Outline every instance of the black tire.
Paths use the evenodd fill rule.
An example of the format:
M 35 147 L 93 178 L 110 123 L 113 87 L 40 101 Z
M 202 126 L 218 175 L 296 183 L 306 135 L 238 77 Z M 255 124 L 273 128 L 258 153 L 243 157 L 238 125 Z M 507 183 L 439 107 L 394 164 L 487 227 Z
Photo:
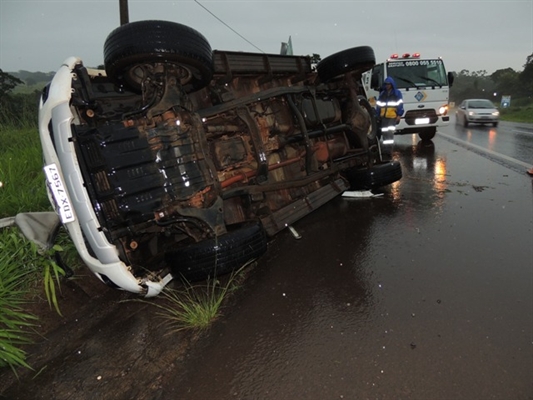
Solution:
M 322 82 L 327 82 L 332 79 L 349 72 L 357 71 L 361 73 L 371 68 L 375 65 L 375 57 L 374 50 L 368 46 L 359 46 L 336 53 L 327 57 L 318 63 L 317 68 L 317 73 Z
M 497 127 L 498 126 L 498 122 L 494 122 L 492 123 L 493 127 Z
M 428 128 L 424 130 L 419 132 L 419 135 L 420 139 L 425 140 L 430 140 L 434 138 L 436 133 L 436 128 L 434 127 L 430 128 Z
M 465 118 L 467 117 L 464 117 L 463 124 L 464 127 L 468 127 L 469 123 L 467 119 Z
M 209 239 L 183 248 L 165 253 L 165 259 L 173 274 L 177 278 L 182 277 L 190 281 L 196 281 L 229 273 L 264 254 L 267 249 L 267 239 L 266 232 L 260 223 L 254 223 L 247 226 L 233 231 L 214 239 Z
M 370 190 L 379 188 L 385 186 L 401 179 L 402 177 L 402 173 L 401 164 L 397 161 L 392 161 L 387 163 L 374 166 L 370 168 L 360 169 L 351 169 L 346 171 L 345 176 L 350 185 L 350 190 Z
M 212 59 L 212 52 L 210 44 L 204 36 L 195 30 L 185 25 L 167 21 L 155 21 L 149 20 L 129 23 L 118 27 L 109 34 L 104 45 L 104 64 L 107 75 L 115 82 L 120 84 L 124 83 L 134 90 L 140 90 L 145 68 L 157 63 L 168 63 L 182 66 L 184 74 L 179 79 L 187 92 L 197 90 L 206 86 L 212 78 L 214 69 Z

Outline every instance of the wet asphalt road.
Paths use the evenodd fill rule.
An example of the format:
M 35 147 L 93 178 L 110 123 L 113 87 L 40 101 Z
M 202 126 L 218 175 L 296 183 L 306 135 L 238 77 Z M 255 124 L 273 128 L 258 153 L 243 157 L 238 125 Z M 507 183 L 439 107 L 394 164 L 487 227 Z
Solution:
M 533 164 L 533 132 L 513 133 L 515 125 L 502 123 L 497 129 L 486 127 L 460 128 L 451 124 L 427 144 L 410 135 L 397 137 L 394 157 L 402 162 L 404 178 L 384 190 L 383 196 L 367 199 L 338 198 L 294 225 L 303 238 L 296 240 L 287 230 L 276 237 L 265 255 L 249 273 L 247 281 L 209 333 L 197 337 L 164 335 L 145 304 L 117 302 L 125 296 L 112 290 L 84 305 L 85 311 L 50 336 L 35 358 L 39 376 L 24 375 L 18 383 L 10 381 L 3 394 L 6 399 L 312 399 L 488 399 L 533 400 L 533 181 L 523 172 L 529 155 Z

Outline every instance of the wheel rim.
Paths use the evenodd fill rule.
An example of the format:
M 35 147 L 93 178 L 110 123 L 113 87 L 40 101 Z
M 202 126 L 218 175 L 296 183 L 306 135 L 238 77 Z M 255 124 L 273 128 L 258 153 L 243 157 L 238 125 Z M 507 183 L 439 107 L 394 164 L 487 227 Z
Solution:
M 194 71 L 190 68 L 181 65 L 156 63 L 154 64 L 144 63 L 142 64 L 138 64 L 133 66 L 125 72 L 125 79 L 131 84 L 141 86 L 148 76 L 154 75 L 155 73 L 164 72 L 166 68 L 170 67 L 177 72 L 176 76 L 182 86 L 191 82 L 194 77 Z

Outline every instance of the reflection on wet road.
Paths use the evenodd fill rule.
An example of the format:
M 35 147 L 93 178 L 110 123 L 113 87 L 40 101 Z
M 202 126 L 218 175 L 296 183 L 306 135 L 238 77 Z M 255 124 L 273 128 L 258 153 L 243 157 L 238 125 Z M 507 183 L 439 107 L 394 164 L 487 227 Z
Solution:
M 79 320 L 65 322 L 65 328 L 40 345 L 38 377 L 29 376 L 3 393 L 9 399 L 172 399 L 187 400 L 224 399 L 260 400 L 388 399 L 475 400 L 497 399 L 532 400 L 533 394 L 533 194 L 531 177 L 439 136 L 425 144 L 412 135 L 397 137 L 393 156 L 402 163 L 404 178 L 385 189 L 380 197 L 353 199 L 339 197 L 294 225 L 302 239 L 296 240 L 288 230 L 278 235 L 250 274 L 247 282 L 207 335 L 195 340 L 182 341 L 179 336 L 167 335 L 139 303 L 117 303 L 118 291 L 110 292 Z
M 455 117 L 452 116 L 450 125 L 438 131 L 466 142 L 479 146 L 483 148 L 523 162 L 527 164 L 533 164 L 533 124 L 527 124 L 501 121 L 497 127 L 493 127 L 488 125 L 476 124 L 465 127 L 455 124 Z
M 339 198 L 295 225 L 303 239 L 297 241 L 287 232 L 280 235 L 260 262 L 243 297 L 224 323 L 216 327 L 209 343 L 192 357 L 190 370 L 184 379 L 167 392 L 183 399 L 472 399 L 530 399 L 533 394 L 533 245 L 533 216 L 531 180 L 477 155 L 437 138 L 430 144 L 418 143 L 413 135 L 397 139 L 395 156 L 403 163 L 404 178 L 387 190 L 384 197 L 353 200 Z

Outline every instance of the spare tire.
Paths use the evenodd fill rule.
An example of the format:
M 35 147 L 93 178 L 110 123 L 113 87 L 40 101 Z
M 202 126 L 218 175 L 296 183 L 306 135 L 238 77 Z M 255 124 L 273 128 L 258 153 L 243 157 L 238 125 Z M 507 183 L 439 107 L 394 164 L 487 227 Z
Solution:
M 203 88 L 209 83 L 213 75 L 212 47 L 204 36 L 190 27 L 177 23 L 166 21 L 147 20 L 129 23 L 121 26 L 112 31 L 106 39 L 104 46 L 104 64 L 107 75 L 114 82 L 127 85 L 132 89 L 139 91 L 147 68 L 157 63 L 168 63 L 181 66 L 183 73 L 179 77 L 181 85 L 189 92 Z
M 374 167 L 359 169 L 354 168 L 346 170 L 344 174 L 350 185 L 350 190 L 370 190 L 385 186 L 401 179 L 402 177 L 402 173 L 401 164 L 397 161 L 392 161 L 387 163 L 373 166 Z
M 317 66 L 317 72 L 320 79 L 324 82 L 326 82 L 334 78 L 349 72 L 357 71 L 361 73 L 371 68 L 375 65 L 375 56 L 373 48 L 368 46 L 359 46 L 336 53 L 333 54 L 320 61 Z

